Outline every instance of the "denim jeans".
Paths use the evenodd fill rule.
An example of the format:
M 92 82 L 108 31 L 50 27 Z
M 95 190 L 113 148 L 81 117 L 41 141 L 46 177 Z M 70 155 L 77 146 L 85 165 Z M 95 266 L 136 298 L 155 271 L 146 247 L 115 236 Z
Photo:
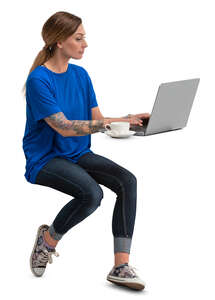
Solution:
M 103 195 L 103 191 L 99 184 L 101 184 L 110 189 L 117 194 L 112 220 L 112 228 L 114 248 L 114 253 L 119 252 L 125 252 L 130 253 L 131 244 L 135 221 L 136 213 L 137 185 L 137 181 L 135 176 L 131 172 L 109 159 L 94 153 L 89 152 L 82 155 L 77 163 L 73 162 L 61 157 L 56 157 L 50 160 L 39 172 L 36 179 L 36 184 L 49 187 L 75 197 L 65 205 L 60 211 L 49 228 L 49 232 L 53 239 L 60 240 L 67 231 L 90 215 L 100 206 Z

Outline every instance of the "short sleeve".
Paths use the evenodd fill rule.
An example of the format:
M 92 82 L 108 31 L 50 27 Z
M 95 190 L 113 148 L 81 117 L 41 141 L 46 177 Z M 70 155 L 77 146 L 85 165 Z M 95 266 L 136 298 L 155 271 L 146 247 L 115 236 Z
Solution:
M 44 118 L 49 116 L 49 115 L 62 111 L 58 105 L 56 101 L 56 99 L 51 91 L 49 86 L 45 81 L 38 78 L 32 78 L 27 81 L 26 86 L 26 98 L 27 102 L 29 105 L 32 112 L 33 118 L 37 121 Z
M 98 106 L 98 105 L 95 92 L 93 86 L 91 79 L 87 71 L 86 71 L 88 83 L 89 99 L 90 108 L 92 108 Z

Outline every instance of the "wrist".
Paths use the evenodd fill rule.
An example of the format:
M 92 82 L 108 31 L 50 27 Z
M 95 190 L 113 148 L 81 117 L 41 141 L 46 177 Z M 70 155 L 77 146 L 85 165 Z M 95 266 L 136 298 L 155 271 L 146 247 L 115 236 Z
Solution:
M 132 114 L 129 114 L 123 117 L 121 118 L 128 118 L 132 117 Z

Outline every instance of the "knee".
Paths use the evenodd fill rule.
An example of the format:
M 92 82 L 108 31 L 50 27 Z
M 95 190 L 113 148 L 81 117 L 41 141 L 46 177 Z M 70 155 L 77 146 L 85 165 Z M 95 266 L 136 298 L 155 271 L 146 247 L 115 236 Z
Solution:
M 85 200 L 84 200 L 87 204 L 89 206 L 92 208 L 96 208 L 101 205 L 101 201 L 103 197 L 104 196 L 103 191 L 99 185 L 93 187 L 89 190 L 87 192 L 85 195 Z
M 137 185 L 137 180 L 136 176 L 132 173 L 130 172 L 129 182 L 134 185 Z
M 129 186 L 127 185 L 132 186 L 136 187 L 137 185 L 137 179 L 135 175 L 131 172 L 127 170 L 126 170 L 123 177 L 123 181 L 124 185 Z

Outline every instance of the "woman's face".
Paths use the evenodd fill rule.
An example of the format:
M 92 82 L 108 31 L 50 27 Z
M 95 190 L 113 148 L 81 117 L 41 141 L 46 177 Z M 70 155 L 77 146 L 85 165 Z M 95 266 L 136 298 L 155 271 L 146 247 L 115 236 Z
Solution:
M 85 36 L 86 34 L 82 24 L 80 24 L 78 28 L 74 34 L 69 37 L 63 42 L 59 43 L 59 47 L 64 55 L 70 58 L 79 59 L 81 59 L 83 55 L 85 48 L 88 47 L 88 46 L 85 40 Z

